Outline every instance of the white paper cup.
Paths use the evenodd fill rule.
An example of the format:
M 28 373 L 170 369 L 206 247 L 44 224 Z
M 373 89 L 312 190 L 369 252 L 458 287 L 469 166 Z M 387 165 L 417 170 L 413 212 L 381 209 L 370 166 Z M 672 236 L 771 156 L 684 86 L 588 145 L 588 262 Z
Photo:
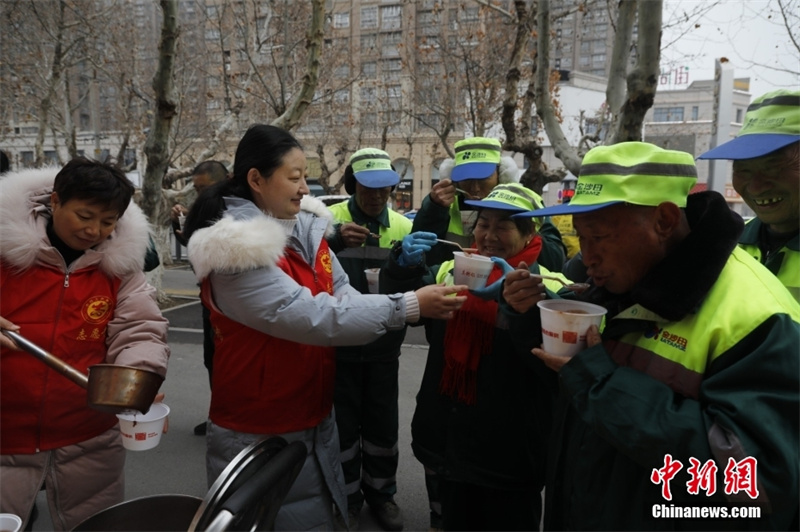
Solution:
M 154 448 L 159 444 L 163 430 L 165 419 L 170 411 L 169 407 L 162 403 L 153 403 L 146 415 L 139 412 L 127 414 L 117 414 L 124 447 L 129 450 L 141 451 Z
M 17 532 L 21 529 L 22 525 L 22 519 L 18 516 L 14 514 L 6 513 L 0 513 L 0 532 Z
M 591 325 L 600 325 L 603 317 L 607 312 L 605 308 L 589 303 L 578 301 L 557 299 L 540 301 L 536 304 L 540 309 L 543 343 L 543 349 L 550 354 L 571 357 L 586 348 L 586 333 Z
M 477 254 L 471 254 L 467 255 L 462 252 L 454 252 L 454 281 L 456 285 L 466 285 L 471 289 L 479 289 L 485 287 L 488 277 L 494 266 L 494 264 L 489 257 L 485 257 Z
M 379 278 L 380 268 L 372 268 L 364 270 L 366 277 L 368 285 L 369 293 L 375 294 L 379 293 Z

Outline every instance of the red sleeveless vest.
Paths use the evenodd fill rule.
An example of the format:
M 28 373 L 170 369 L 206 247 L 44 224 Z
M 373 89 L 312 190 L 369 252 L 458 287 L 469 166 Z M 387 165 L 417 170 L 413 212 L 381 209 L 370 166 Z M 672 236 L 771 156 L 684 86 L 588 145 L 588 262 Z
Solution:
M 92 365 L 106 362 L 106 327 L 114 315 L 120 280 L 108 276 L 96 267 L 89 267 L 67 274 L 55 268 L 38 265 L 19 272 L 3 264 L 0 268 L 0 305 L 3 317 L 21 326 L 21 334 L 83 373 Z M 87 404 L 87 391 L 25 352 L 2 349 L 0 353 L 0 448 L 1 454 L 30 454 L 78 443 L 103 433 L 117 423 L 116 416 L 92 409 Z
M 215 334 L 215 347 L 210 418 L 216 425 L 241 432 L 261 434 L 278 434 L 303 430 L 317 426 L 330 412 L 332 407 L 335 371 L 335 348 L 309 345 L 274 337 L 250 328 L 223 315 L 213 303 L 210 280 L 206 277 L 201 284 L 201 298 L 210 311 L 210 318 Z M 333 283 L 330 251 L 326 242 L 322 240 L 313 268 L 296 252 L 287 247 L 277 266 L 301 285 L 310 289 L 314 296 L 322 292 L 333 293 Z

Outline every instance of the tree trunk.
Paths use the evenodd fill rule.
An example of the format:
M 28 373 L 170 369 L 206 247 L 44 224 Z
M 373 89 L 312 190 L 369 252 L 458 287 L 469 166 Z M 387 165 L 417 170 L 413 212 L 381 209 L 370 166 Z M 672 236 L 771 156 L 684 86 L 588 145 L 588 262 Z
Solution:
M 66 1 L 62 0 L 59 3 L 59 10 L 58 25 L 56 31 L 55 43 L 51 67 L 47 81 L 46 92 L 39 105 L 39 119 L 38 130 L 34 148 L 34 166 L 41 167 L 44 163 L 44 144 L 47 130 L 49 129 L 50 113 L 56 93 L 56 88 L 60 86 L 62 73 L 62 61 L 64 30 L 64 21 L 66 5 Z
M 537 62 L 536 83 L 535 90 L 537 114 L 541 119 L 556 155 L 573 174 L 578 175 L 582 158 L 578 154 L 576 148 L 570 145 L 563 132 L 550 96 L 549 85 L 550 67 L 549 63 L 550 43 L 550 0 L 539 0 L 537 19 L 538 29 Z
M 172 120 L 176 113 L 177 103 L 175 97 L 173 74 L 176 48 L 179 33 L 177 13 L 177 2 L 173 0 L 160 0 L 163 17 L 159 53 L 158 66 L 154 76 L 152 85 L 155 95 L 156 107 L 151 128 L 146 141 L 144 149 L 147 159 L 142 188 L 142 208 L 153 226 L 158 227 L 162 202 L 162 179 L 166 173 L 169 161 L 169 134 Z M 161 266 L 148 276 L 153 286 L 160 286 Z M 157 232 L 160 241 L 168 234 L 163 226 Z M 159 290 L 158 300 L 163 300 L 166 296 Z M 163 245 L 157 246 L 163 250 Z
M 626 94 L 627 63 L 630 53 L 633 26 L 636 18 L 637 0 L 620 0 L 619 7 L 619 12 L 612 52 L 610 74 L 606 92 L 606 108 L 612 117 L 608 131 L 616 131 Z
M 298 124 L 303 114 L 311 102 L 317 87 L 319 76 L 320 62 L 324 33 L 325 7 L 325 0 L 312 0 L 312 16 L 310 25 L 307 35 L 307 43 L 306 47 L 308 52 L 306 68 L 301 88 L 288 106 L 285 112 L 273 121 L 272 125 L 290 130 Z
M 663 0 L 652 0 L 645 2 L 639 2 L 638 9 L 639 28 L 638 37 L 638 59 L 636 68 L 628 75 L 627 84 L 628 95 L 619 118 L 619 125 L 613 136 L 612 143 L 642 140 L 642 126 L 645 114 L 653 104 L 658 83 L 662 18 Z

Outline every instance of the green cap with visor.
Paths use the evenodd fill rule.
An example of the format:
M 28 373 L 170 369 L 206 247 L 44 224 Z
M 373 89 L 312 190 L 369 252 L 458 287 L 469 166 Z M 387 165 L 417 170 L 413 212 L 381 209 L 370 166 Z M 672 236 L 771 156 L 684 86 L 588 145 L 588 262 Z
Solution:
M 376 188 L 391 187 L 397 185 L 400 180 L 400 176 L 392 168 L 390 156 L 385 151 L 374 148 L 364 148 L 355 152 L 350 158 L 349 162 L 352 168 L 355 179 L 362 185 L 369 188 Z
M 616 204 L 623 203 L 645 206 L 656 206 L 664 202 L 672 202 L 682 208 L 686 206 L 688 193 L 697 181 L 696 167 L 692 155 L 686 152 L 667 150 L 648 143 L 638 142 L 627 142 L 608 146 L 595 147 L 586 154 L 583 160 L 574 196 L 569 203 L 536 210 L 514 216 L 545 216 L 589 212 Z
M 489 194 L 483 200 L 466 200 L 465 203 L 479 209 L 483 208 L 513 211 L 517 213 L 523 213 L 544 207 L 544 202 L 540 195 L 518 183 L 509 183 L 496 185 Z M 540 223 L 536 223 L 536 230 L 538 230 Z M 527 217 L 532 217 L 529 213 Z
M 781 89 L 766 94 L 754 100 L 748 107 L 741 130 L 736 138 L 722 144 L 699 156 L 698 159 L 718 159 L 743 160 L 764 156 L 800 140 L 800 90 Z
M 497 139 L 481 137 L 473 137 L 454 143 L 455 158 L 451 176 L 452 181 L 457 182 L 469 179 L 486 179 L 496 171 L 501 159 L 501 143 Z

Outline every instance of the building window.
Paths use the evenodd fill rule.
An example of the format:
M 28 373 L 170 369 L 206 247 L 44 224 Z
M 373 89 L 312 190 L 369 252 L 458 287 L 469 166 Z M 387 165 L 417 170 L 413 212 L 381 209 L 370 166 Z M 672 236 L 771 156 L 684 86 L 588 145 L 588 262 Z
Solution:
M 466 22 L 475 22 L 479 20 L 479 7 L 468 7 L 464 9 L 463 16 L 462 20 Z
M 400 55 L 398 47 L 402 40 L 402 32 L 392 32 L 390 33 L 386 33 L 382 35 L 382 46 L 381 55 L 384 57 L 396 57 Z
M 387 104 L 389 108 L 393 110 L 397 110 L 401 108 L 402 100 L 402 91 L 400 85 L 388 85 L 386 91 L 387 89 Z
M 399 30 L 402 26 L 402 6 L 397 6 L 381 7 L 381 28 L 385 30 Z
M 335 68 L 334 73 L 334 77 L 340 79 L 349 77 L 350 67 L 346 64 L 339 66 Z
M 736 109 L 736 117 L 735 122 L 739 124 L 743 123 L 742 122 L 742 109 Z
M 373 87 L 362 87 L 360 93 L 360 99 L 362 104 L 369 106 L 376 104 L 376 89 Z
M 220 34 L 220 33 L 218 29 L 207 29 L 205 33 L 205 39 L 208 41 L 214 41 L 219 40 Z
M 333 28 L 348 28 L 350 25 L 350 12 L 345 12 L 343 13 L 333 13 Z
M 350 94 L 349 89 L 342 89 L 334 93 L 334 102 L 338 104 L 344 104 L 349 103 L 350 99 Z
M 361 10 L 361 23 L 360 27 L 363 29 L 378 28 L 378 10 L 377 6 L 371 6 L 369 7 L 363 7 Z
M 377 63 L 373 62 L 367 62 L 362 64 L 362 75 L 367 79 L 375 79 L 377 75 Z
M 381 73 L 385 78 L 390 79 L 398 79 L 400 76 L 402 68 L 402 61 L 399 59 L 390 59 L 382 61 L 381 67 Z
M 697 106 L 693 106 L 692 109 L 691 116 L 691 120 L 693 121 L 697 121 L 699 117 L 699 107 Z
M 365 35 L 361 35 L 360 39 L 361 45 L 361 51 L 364 52 L 372 51 L 376 48 L 377 44 L 377 34 L 367 34 Z
M 654 108 L 653 121 L 656 122 L 679 122 L 684 120 L 684 107 L 660 107 L 658 108 Z

